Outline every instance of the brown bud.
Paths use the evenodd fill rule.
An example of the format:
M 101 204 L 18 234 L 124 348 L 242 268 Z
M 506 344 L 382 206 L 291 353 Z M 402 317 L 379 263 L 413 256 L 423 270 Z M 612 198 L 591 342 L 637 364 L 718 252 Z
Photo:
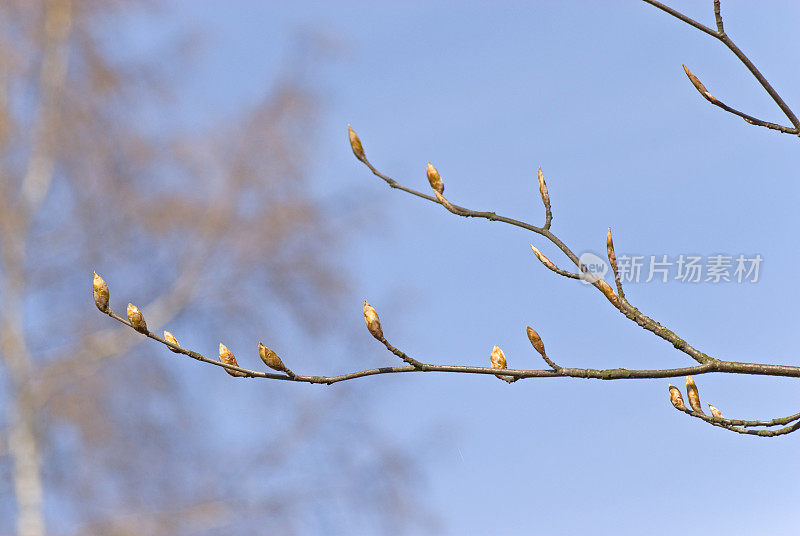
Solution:
M 503 352 L 499 347 L 495 345 L 492 350 L 490 356 L 490 360 L 492 368 L 497 369 L 507 369 L 507 362 L 505 356 Z M 500 379 L 510 383 L 514 381 L 515 377 L 497 374 L 495 376 Z
M 348 129 L 349 139 L 352 151 L 357 158 L 363 162 L 367 161 L 363 147 L 361 142 L 359 138 L 353 129 L 348 124 Z
M 426 168 L 426 172 L 431 188 L 438 192 L 442 194 L 444 190 L 444 185 L 439 173 L 435 167 L 428 161 Z
M 499 347 L 495 345 L 492 350 L 490 357 L 491 367 L 497 369 L 503 369 L 507 368 L 507 362 L 503 352 Z
M 701 94 L 705 98 L 709 101 L 713 103 L 717 103 L 717 99 L 714 96 L 710 94 L 700 80 L 683 64 L 683 69 L 693 85 Z
M 599 279 L 597 282 L 598 286 L 602 292 L 606 297 L 615 307 L 619 307 L 619 298 L 614 292 L 610 285 L 602 279 Z
M 606 239 L 607 245 L 607 254 L 612 267 L 616 273 L 617 268 L 617 264 L 613 242 L 611 231 L 611 229 L 609 226 Z
M 543 174 L 541 167 L 538 167 L 538 177 L 539 189 L 542 200 L 545 207 L 550 207 L 550 200 L 548 191 Z
M 180 345 L 174 336 L 171 332 L 164 330 L 163 335 L 164 340 L 171 344 L 175 346 L 180 346 Z M 180 353 L 179 351 L 168 346 L 169 350 L 176 353 Z
M 686 376 L 686 382 L 687 398 L 688 398 L 690 407 L 695 411 L 699 413 L 704 414 L 700 401 L 699 396 L 699 392 L 697 387 L 694 381 L 691 376 Z
M 133 328 L 138 331 L 142 333 L 148 333 L 148 329 L 145 321 L 142 314 L 136 306 L 131 303 L 129 303 L 127 307 L 127 316 Z
M 539 260 L 543 264 L 549 269 L 557 272 L 558 268 L 543 254 L 534 246 L 531 244 L 530 246 L 533 252 Z
M 94 272 L 93 281 L 93 295 L 94 301 L 98 309 L 103 312 L 107 312 L 109 303 L 109 289 L 104 279 Z
M 375 338 L 382 341 L 383 339 L 383 333 L 379 318 L 374 308 L 365 300 L 364 303 L 363 311 L 366 324 L 369 331 Z
M 234 355 L 224 344 L 220 343 L 219 346 L 219 361 L 227 365 L 235 366 L 239 366 Z M 225 371 L 230 375 L 236 377 L 242 377 L 246 375 L 246 374 L 238 371 L 225 368 Z
M 531 327 L 527 325 L 526 330 L 529 339 L 531 343 L 540 355 L 545 356 L 545 348 L 542 340 L 538 333 Z
M 686 410 L 682 396 L 680 391 L 676 386 L 669 384 L 669 391 L 670 401 L 675 408 L 682 411 Z
M 285 372 L 289 370 L 284 364 L 278 355 L 271 349 L 259 342 L 258 347 L 259 355 L 262 361 L 269 367 L 275 370 Z
M 722 414 L 721 413 L 716 407 L 709 403 L 707 403 L 711 412 L 712 416 L 719 418 L 723 418 Z

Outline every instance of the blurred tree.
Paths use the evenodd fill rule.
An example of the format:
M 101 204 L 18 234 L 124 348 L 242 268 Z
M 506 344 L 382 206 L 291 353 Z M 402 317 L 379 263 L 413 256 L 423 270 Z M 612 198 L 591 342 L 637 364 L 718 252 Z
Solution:
M 330 209 L 309 193 L 306 160 L 317 110 L 314 93 L 297 77 L 282 76 L 265 98 L 233 120 L 202 133 L 185 131 L 171 112 L 173 81 L 168 74 L 184 60 L 176 51 L 137 59 L 117 31 L 131 8 L 113 0 L 5 0 L 0 8 L 0 343 L 3 411 L 0 423 L 0 487 L 0 532 L 29 536 L 48 534 L 150 534 L 253 533 L 256 526 L 280 533 L 314 529 L 331 533 L 346 520 L 393 532 L 404 526 L 408 504 L 403 456 L 382 441 L 345 390 L 327 397 L 324 404 L 298 392 L 259 390 L 257 404 L 267 409 L 262 423 L 238 423 L 234 403 L 213 391 L 203 411 L 222 420 L 218 425 L 198 418 L 197 394 L 180 397 L 184 377 L 161 359 L 117 359 L 136 351 L 142 339 L 128 329 L 101 329 L 83 287 L 95 266 L 119 283 L 129 281 L 152 329 L 191 317 L 192 332 L 205 341 L 203 333 L 256 331 L 292 318 L 296 328 L 320 337 L 320 330 L 333 330 L 343 280 L 334 263 L 337 228 Z M 330 439 L 343 429 L 359 430 L 359 450 Z M 226 442 L 225 437 L 245 430 L 255 438 L 249 442 Z M 335 424 L 321 417 L 335 411 Z M 312 458 L 318 466 L 303 467 Z

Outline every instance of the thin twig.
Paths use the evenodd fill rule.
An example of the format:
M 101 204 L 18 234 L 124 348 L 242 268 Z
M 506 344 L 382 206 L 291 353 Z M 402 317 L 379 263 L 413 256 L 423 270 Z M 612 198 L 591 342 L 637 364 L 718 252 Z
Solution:
M 669 342 L 676 348 L 686 354 L 699 363 L 703 363 L 713 358 L 690 345 L 683 339 L 670 330 L 632 306 L 626 301 L 619 301 L 613 304 L 622 314 L 642 327 Z M 557 247 L 580 269 L 582 263 L 574 252 L 550 230 L 492 212 L 486 211 L 476 211 L 451 203 L 452 210 L 448 209 L 454 214 L 468 218 L 480 218 L 503 223 L 528 230 L 544 237 Z M 394 179 L 383 173 L 364 157 L 361 161 L 369 168 L 372 173 L 386 182 L 390 187 L 401 190 L 434 203 L 441 204 L 438 198 L 423 193 L 403 185 Z M 556 272 L 566 277 L 576 278 L 580 277 L 560 269 L 556 268 Z M 591 284 L 603 293 L 602 279 Z
M 714 0 L 713 5 L 714 3 L 714 13 L 718 32 L 720 35 L 725 34 L 721 14 L 720 4 L 720 0 Z
M 792 124 L 793 128 L 784 126 L 758 119 L 726 105 L 717 99 L 710 102 L 727 111 L 744 119 L 750 124 L 767 128 L 790 134 L 800 134 L 800 121 L 791 109 L 752 62 L 738 47 L 728 35 L 724 32 L 720 10 L 719 0 L 715 0 L 714 5 L 715 17 L 718 29 L 716 31 L 675 10 L 656 0 L 642 0 L 659 9 L 709 35 L 721 41 L 745 66 L 778 106 Z
M 502 373 L 519 379 L 530 378 L 550 378 L 563 377 L 608 380 L 653 379 L 682 377 L 688 375 L 699 375 L 713 372 L 784 377 L 800 377 L 800 367 L 796 366 L 712 360 L 702 364 L 693 366 L 667 369 L 628 369 L 622 368 L 602 369 L 559 367 L 558 371 L 541 369 L 502 369 Z M 497 375 L 497 368 L 457 365 L 431 364 L 415 361 L 418 365 L 395 366 L 363 370 L 334 376 L 313 376 L 297 374 L 293 377 L 282 374 L 253 370 L 223 363 L 215 359 L 209 358 L 199 353 L 168 342 L 149 330 L 144 335 L 159 342 L 178 353 L 186 355 L 194 359 L 230 370 L 243 373 L 242 377 L 265 378 L 308 383 L 330 384 L 371 375 L 413 372 L 438 372 Z M 106 314 L 118 321 L 132 327 L 130 322 L 109 309 Z M 403 354 L 409 359 L 413 359 L 387 342 L 383 344 L 396 355 Z

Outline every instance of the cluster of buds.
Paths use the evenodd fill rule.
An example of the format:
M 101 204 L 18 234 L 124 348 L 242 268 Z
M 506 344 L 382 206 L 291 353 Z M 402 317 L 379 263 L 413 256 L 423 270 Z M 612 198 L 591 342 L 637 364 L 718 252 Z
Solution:
M 127 316 L 130 323 L 133 328 L 137 331 L 141 333 L 146 334 L 149 332 L 146 323 L 142 314 L 138 308 L 130 302 L 127 307 Z
M 713 104 L 717 104 L 718 100 L 712 95 L 710 93 L 698 78 L 684 65 L 682 65 L 685 72 L 691 82 L 701 95 Z
M 384 340 L 382 329 L 378 315 L 374 308 L 365 300 L 363 308 L 363 312 L 366 325 L 370 333 L 375 338 L 380 341 Z
M 100 311 L 108 312 L 109 296 L 109 289 L 104 279 L 94 272 L 93 287 L 93 297 L 96 305 Z M 261 360 L 270 368 L 287 373 L 290 376 L 294 377 L 294 373 L 286 367 L 279 356 L 272 350 L 259 342 L 258 349 Z M 127 316 L 131 326 L 137 331 L 144 334 L 150 334 L 142 312 L 130 302 L 127 307 Z M 365 300 L 364 313 L 368 329 L 378 340 L 383 338 L 381 327 L 376 312 Z M 233 366 L 239 366 L 234 355 L 224 344 L 220 343 L 218 352 L 220 362 Z M 163 336 L 169 350 L 176 353 L 181 353 L 180 345 L 174 335 L 169 331 L 164 330 Z M 225 368 L 227 373 L 235 377 L 243 377 L 248 375 L 242 372 Z M 355 134 L 351 131 L 351 139 Z M 358 143 L 358 137 L 354 138 Z
M 239 367 L 238 363 L 234 355 L 224 344 L 220 343 L 218 353 L 220 362 L 221 362 L 227 365 Z M 243 377 L 247 375 L 242 372 L 225 368 L 226 372 L 230 375 L 236 377 Z
M 700 400 L 698 387 L 691 376 L 686 376 L 686 389 L 689 405 L 692 411 L 700 414 L 704 414 Z M 669 390 L 670 400 L 674 407 L 682 411 L 688 411 L 684 403 L 679 389 L 673 385 L 669 385 Z M 712 416 L 718 418 L 723 418 L 721 412 L 710 403 L 708 405 Z
M 292 375 L 291 371 L 284 364 L 276 352 L 259 342 L 258 347 L 259 356 L 266 365 L 274 370 L 280 371 Z
M 104 279 L 94 272 L 93 281 L 93 296 L 95 304 L 101 312 L 108 312 L 109 300 L 109 289 Z

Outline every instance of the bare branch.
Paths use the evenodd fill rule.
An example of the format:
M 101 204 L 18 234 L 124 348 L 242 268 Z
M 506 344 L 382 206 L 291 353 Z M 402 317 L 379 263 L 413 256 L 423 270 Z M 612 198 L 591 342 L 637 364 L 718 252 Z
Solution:
M 377 169 L 367 158 L 362 142 L 353 129 L 348 126 L 350 146 L 357 159 L 365 164 L 371 172 L 393 188 L 441 205 L 452 214 L 467 218 L 479 218 L 503 223 L 525 229 L 543 237 L 557 247 L 578 269 L 578 274 L 560 268 L 531 244 L 532 251 L 548 269 L 566 278 L 584 280 L 601 292 L 614 308 L 641 327 L 664 339 L 699 364 L 687 367 L 659 369 L 597 369 L 565 367 L 557 364 L 546 354 L 541 338 L 533 328 L 527 327 L 528 339 L 550 369 L 508 369 L 505 354 L 495 345 L 492 350 L 489 367 L 425 363 L 410 356 L 390 343 L 385 336 L 376 311 L 364 301 L 364 318 L 370 334 L 392 353 L 404 361 L 405 365 L 360 370 L 333 376 L 313 376 L 294 373 L 287 368 L 276 354 L 259 343 L 259 355 L 266 365 L 282 374 L 247 369 L 239 366 L 231 351 L 221 344 L 218 361 L 180 346 L 174 336 L 166 331 L 164 339 L 149 331 L 139 310 L 130 305 L 127 320 L 115 314 L 108 306 L 108 292 L 98 294 L 95 287 L 95 299 L 101 311 L 146 336 L 163 344 L 172 351 L 223 368 L 233 377 L 262 378 L 316 384 L 331 384 L 368 376 L 387 374 L 433 372 L 493 375 L 509 383 L 528 378 L 576 378 L 614 380 L 671 378 L 686 376 L 687 408 L 678 387 L 669 386 L 670 401 L 676 409 L 708 423 L 737 433 L 769 437 L 787 434 L 800 428 L 800 413 L 787 417 L 765 420 L 726 419 L 716 407 L 709 404 L 711 415 L 704 414 L 700 401 L 699 391 L 691 375 L 718 373 L 800 378 L 800 366 L 729 361 L 714 358 L 694 348 L 673 332 L 640 311 L 628 302 L 624 294 L 610 228 L 606 236 L 607 253 L 614 275 L 616 291 L 602 278 L 592 276 L 574 252 L 551 231 L 552 213 L 549 193 L 540 167 L 538 174 L 539 191 L 545 210 L 545 222 L 541 227 L 500 215 L 492 211 L 478 211 L 454 204 L 444 196 L 444 183 L 438 171 L 431 163 L 426 165 L 426 174 L 434 195 L 429 195 L 405 186 Z M 688 78 L 701 95 L 712 104 L 755 125 L 791 134 L 800 134 L 800 122 L 764 77 L 725 33 L 719 0 L 713 0 L 717 31 L 655 0 L 643 0 L 681 21 L 723 42 L 751 72 L 792 123 L 792 128 L 761 120 L 730 107 L 711 94 L 700 80 L 684 65 Z
M 719 34 L 724 34 L 724 30 L 720 7 L 720 0 L 714 0 L 714 11 L 717 28 Z
M 519 379 L 564 377 L 609 380 L 648 379 L 669 378 L 717 372 L 724 373 L 800 378 L 800 366 L 725 361 L 714 359 L 702 364 L 688 367 L 665 369 L 630 369 L 620 368 L 597 370 L 599 369 L 559 367 L 559 371 L 538 369 L 504 369 L 502 373 Z M 444 372 L 474 374 L 497 374 L 497 368 L 486 367 L 434 364 L 425 363 L 414 360 L 419 365 L 400 366 L 363 370 L 335 376 L 313 376 L 297 374 L 294 377 L 249 369 L 212 359 L 196 352 L 171 343 L 149 331 L 142 334 L 163 344 L 176 353 L 183 354 L 200 361 L 224 368 L 228 371 L 241 373 L 241 377 L 264 378 L 309 383 L 330 384 L 371 375 L 412 372 Z M 384 338 L 382 342 L 390 352 L 405 360 L 412 358 L 392 345 Z M 105 314 L 132 328 L 131 322 L 121 317 L 109 309 Z
M 712 103 L 726 111 L 742 118 L 750 124 L 767 128 L 789 134 L 800 134 L 800 121 L 791 109 L 752 62 L 738 47 L 728 35 L 724 32 L 720 9 L 720 0 L 714 0 L 714 10 L 717 27 L 716 31 L 675 10 L 656 0 L 642 0 L 657 8 L 711 36 L 722 42 L 747 68 L 790 121 L 793 127 L 787 127 L 758 119 L 728 106 L 713 97 L 709 98 L 710 94 L 704 96 Z
M 683 402 L 680 391 L 674 385 L 669 385 L 670 401 L 677 410 L 704 421 L 714 426 L 720 427 L 737 433 L 765 437 L 775 437 L 793 432 L 800 428 L 800 412 L 786 417 L 767 420 L 745 420 L 724 418 L 717 408 L 708 403 L 712 416 L 706 415 L 699 406 L 699 396 L 697 386 L 689 375 L 686 380 L 687 384 L 687 392 L 692 408 L 686 408 Z M 777 426 L 784 426 L 776 430 L 752 430 L 748 428 L 756 427 L 767 428 Z
M 642 327 L 669 342 L 676 348 L 685 353 L 700 364 L 712 359 L 706 354 L 696 349 L 670 330 L 646 315 L 624 300 L 620 300 L 611 290 L 607 283 L 601 279 L 590 280 L 591 284 L 601 292 L 622 314 Z M 582 263 L 575 253 L 550 230 L 514 219 L 499 215 L 494 212 L 476 211 L 457 205 L 453 204 L 448 201 L 449 211 L 458 216 L 480 218 L 503 223 L 531 231 L 544 237 L 557 247 L 582 271 Z M 391 187 L 397 189 L 442 205 L 441 196 L 436 190 L 437 198 L 432 197 L 405 186 L 381 172 L 371 163 L 365 157 L 362 161 L 370 170 L 374 174 L 386 182 Z M 577 274 L 572 274 L 542 261 L 546 266 L 560 275 L 570 278 L 582 278 Z M 534 247 L 534 253 L 539 250 Z

